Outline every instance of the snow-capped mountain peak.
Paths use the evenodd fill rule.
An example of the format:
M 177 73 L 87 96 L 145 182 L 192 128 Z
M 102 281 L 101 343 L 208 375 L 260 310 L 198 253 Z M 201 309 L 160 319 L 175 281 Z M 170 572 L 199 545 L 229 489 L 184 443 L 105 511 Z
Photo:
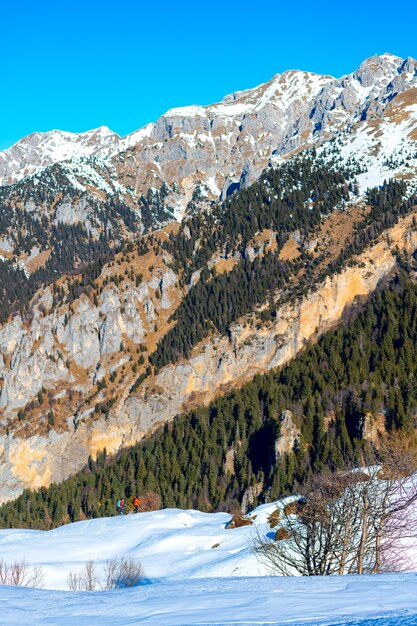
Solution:
M 195 105 L 173 108 L 166 112 L 163 117 L 195 117 L 199 116 L 209 118 L 217 116 L 238 116 L 260 110 L 270 104 L 282 109 L 287 109 L 297 100 L 314 97 L 330 80 L 335 80 L 330 76 L 323 76 L 309 72 L 290 70 L 281 74 L 277 74 L 267 82 L 251 89 L 234 92 L 223 97 L 220 102 L 206 106 Z
M 119 136 L 106 126 L 79 133 L 57 130 L 53 130 L 46 132 L 35 132 L 25 137 L 8 149 L 0 152 L 0 184 L 11 184 L 54 163 L 76 158 L 89 156 L 99 149 L 110 151 L 112 147 L 118 146 Z

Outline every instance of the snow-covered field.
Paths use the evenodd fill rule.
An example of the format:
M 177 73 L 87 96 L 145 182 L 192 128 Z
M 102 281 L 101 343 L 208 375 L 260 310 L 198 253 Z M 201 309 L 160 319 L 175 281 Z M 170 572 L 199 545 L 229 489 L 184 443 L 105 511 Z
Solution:
M 220 578 L 184 580 L 157 583 L 129 590 L 86 593 L 9 588 L 0 589 L 0 623 L 6 625 L 35 625 L 120 626 L 138 624 L 157 626 L 214 626 L 304 624 L 325 626 L 347 624 L 380 626 L 417 624 L 417 576 L 411 574 L 359 577 L 295 578 Z
M 255 525 L 236 529 L 224 529 L 230 514 L 208 514 L 195 511 L 168 510 L 80 522 L 51 531 L 0 530 L 0 558 L 9 562 L 24 559 L 30 564 L 42 564 L 45 573 L 44 590 L 0 586 L 0 624 L 87 625 L 120 626 L 126 624 L 178 625 L 295 624 L 417 624 L 417 574 L 405 574 L 360 577 L 304 578 L 282 578 L 270 576 L 249 549 L 256 528 L 263 534 L 271 532 L 266 518 L 276 507 L 275 503 L 261 506 L 253 511 Z M 76 593 L 67 591 L 67 577 L 70 570 L 78 572 L 89 558 L 95 560 L 99 575 L 107 560 L 117 556 L 131 556 L 140 560 L 145 569 L 146 583 L 133 589 Z
M 75 571 L 81 569 L 87 560 L 94 560 L 99 571 L 108 559 L 119 556 L 131 556 L 140 560 L 144 567 L 146 578 L 151 581 L 171 579 L 182 579 L 223 576 L 259 576 L 267 573 L 260 565 L 256 557 L 250 553 L 249 546 L 255 527 L 249 526 L 238 529 L 226 529 L 225 524 L 231 519 L 231 515 L 226 513 L 209 514 L 191 510 L 167 509 L 161 511 L 95 519 L 67 525 L 51 531 L 15 530 L 0 530 L 0 560 L 24 560 L 32 564 L 42 564 L 45 575 L 44 586 L 50 589 L 67 589 L 67 577 L 70 570 Z M 256 516 L 256 527 L 270 530 L 266 518 L 276 508 L 276 504 L 267 504 L 254 510 L 251 516 Z

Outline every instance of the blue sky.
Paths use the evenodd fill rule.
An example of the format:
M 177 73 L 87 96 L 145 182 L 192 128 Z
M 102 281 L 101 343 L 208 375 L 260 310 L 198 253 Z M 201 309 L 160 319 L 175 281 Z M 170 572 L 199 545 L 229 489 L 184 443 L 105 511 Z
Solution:
M 400 3 L 371 0 L 367 2 L 349 1 L 340 6 L 337 0 L 313 2 L 297 1 L 197 1 L 148 2 L 125 0 L 110 2 L 106 0 L 11 1 L 0 0 L 0 56 L 1 60 L 0 105 L 0 149 L 4 149 L 27 133 L 59 128 L 78 132 L 106 124 L 122 136 L 155 119 L 169 108 L 193 103 L 208 104 L 235 90 L 254 86 L 287 69 L 304 69 L 339 76 L 355 69 L 364 58 L 388 51 L 401 56 L 417 56 L 417 3 L 407 0 Z

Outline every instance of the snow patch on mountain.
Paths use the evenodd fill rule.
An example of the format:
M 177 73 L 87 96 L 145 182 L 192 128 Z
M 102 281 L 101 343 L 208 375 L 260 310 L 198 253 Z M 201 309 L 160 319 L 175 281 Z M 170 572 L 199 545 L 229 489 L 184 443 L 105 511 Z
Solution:
M 336 164 L 350 166 L 354 164 L 362 171 L 355 177 L 360 193 L 364 194 L 368 188 L 382 185 L 386 181 L 391 178 L 403 178 L 409 181 L 409 194 L 417 189 L 417 104 L 408 105 L 400 100 L 378 120 L 363 120 L 355 124 L 350 125 L 340 131 L 335 137 L 333 141 L 324 144 L 318 148 L 318 154 L 336 162 Z M 283 159 L 276 159 L 277 163 Z

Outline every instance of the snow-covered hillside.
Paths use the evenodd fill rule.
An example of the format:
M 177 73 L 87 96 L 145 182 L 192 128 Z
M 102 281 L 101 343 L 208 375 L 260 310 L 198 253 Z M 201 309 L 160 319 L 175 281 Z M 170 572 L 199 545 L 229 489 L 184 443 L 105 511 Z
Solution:
M 299 578 L 269 577 L 250 550 L 250 544 L 256 529 L 262 534 L 270 532 L 267 518 L 276 508 L 276 502 L 256 508 L 251 515 L 255 525 L 226 530 L 225 525 L 230 519 L 229 513 L 208 514 L 195 511 L 167 510 L 80 522 L 47 532 L 23 530 L 0 530 L 0 558 L 9 561 L 25 559 L 31 564 L 42 564 L 45 575 L 45 589 L 0 587 L 0 624 L 95 625 L 152 624 L 160 626 L 208 624 L 338 624 L 417 624 L 417 578 L 415 574 L 355 577 Z M 107 559 L 124 555 L 140 559 L 145 569 L 145 584 L 132 589 L 85 593 L 65 591 L 68 572 L 79 570 L 89 558 L 95 560 L 99 571 Z
M 31 564 L 43 564 L 46 587 L 52 589 L 67 589 L 67 574 L 82 567 L 86 561 L 91 559 L 96 562 L 98 570 L 104 566 L 106 560 L 120 556 L 131 556 L 140 560 L 144 567 L 146 578 L 150 580 L 203 578 L 221 576 L 252 576 L 267 575 L 267 571 L 250 551 L 251 538 L 257 528 L 266 533 L 270 530 L 267 521 L 268 515 L 277 508 L 277 504 L 267 504 L 259 507 L 253 511 L 254 525 L 235 529 L 226 529 L 225 525 L 232 517 L 226 513 L 209 514 L 191 510 L 168 509 L 160 511 L 88 520 L 64 526 L 51 531 L 15 530 L 0 530 L 0 559 L 9 560 L 12 553 L 14 559 L 27 561 Z

